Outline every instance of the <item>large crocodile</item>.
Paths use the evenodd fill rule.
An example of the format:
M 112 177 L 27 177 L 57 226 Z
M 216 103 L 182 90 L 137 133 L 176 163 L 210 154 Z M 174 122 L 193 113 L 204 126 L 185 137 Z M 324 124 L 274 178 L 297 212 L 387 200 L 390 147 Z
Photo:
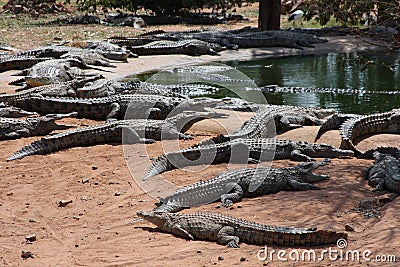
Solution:
M 55 59 L 43 61 L 36 64 L 30 68 L 23 71 L 17 75 L 23 75 L 25 76 L 24 80 L 32 87 L 69 81 L 74 79 L 79 76 L 98 76 L 98 74 L 87 74 L 83 73 L 82 69 L 95 68 L 89 66 L 85 64 L 80 60 L 71 58 L 65 59 Z
M 49 114 L 42 117 L 28 118 L 24 120 L 19 119 L 7 118 L 0 118 L 0 140 L 15 139 L 23 137 L 26 137 L 42 135 L 46 135 L 50 133 L 55 130 L 65 130 L 74 126 L 58 124 L 54 121 L 60 119 L 77 115 L 78 114 L 75 112 L 69 114 Z
M 100 144 L 121 144 L 123 141 L 127 143 L 138 143 L 142 142 L 151 143 L 162 139 L 192 139 L 190 135 L 184 134 L 194 123 L 214 115 L 214 113 L 204 112 L 184 112 L 174 116 L 170 117 L 164 120 L 148 120 L 144 119 L 116 120 L 97 125 L 84 127 L 67 131 L 47 137 L 42 138 L 22 148 L 9 157 L 8 160 L 20 159 L 32 155 L 43 155 L 58 151 L 67 148 L 83 146 L 90 146 Z
M 329 88 L 307 87 L 283 87 L 276 85 L 268 85 L 254 88 L 248 87 L 244 88 L 244 90 L 249 91 L 259 91 L 273 93 L 292 93 L 296 94 L 309 93 L 332 94 L 344 94 L 348 95 L 371 94 L 376 94 L 391 95 L 400 94 L 400 91 L 376 91 L 372 90 L 370 91 L 358 89 Z
M 366 135 L 377 134 L 400 134 L 400 109 L 394 109 L 388 112 L 372 114 L 354 118 L 355 119 L 350 119 L 343 123 L 340 128 L 340 133 L 342 140 L 340 148 L 345 149 L 350 149 L 356 152 L 356 154 L 362 153 L 355 146 L 360 139 L 361 138 Z
M 189 40 L 175 41 L 156 41 L 139 46 L 130 46 L 129 49 L 132 52 L 139 55 L 158 55 L 179 54 L 183 54 L 192 56 L 209 55 L 218 55 L 218 52 L 225 49 L 216 44 L 212 44 L 195 39 Z
M 48 58 L 30 56 L 18 55 L 5 55 L 7 56 L 0 57 L 0 72 L 3 72 L 11 70 L 21 70 L 29 68 L 40 62 L 42 62 L 53 58 Z
M 59 58 L 63 55 L 68 53 L 75 52 L 93 51 L 102 55 L 106 58 L 113 60 L 126 61 L 130 54 L 130 52 L 123 48 L 116 45 L 105 43 L 107 42 L 93 42 L 86 45 L 85 48 L 81 48 L 69 46 L 59 45 L 52 45 L 41 47 L 35 49 L 19 52 L 15 55 L 23 56 L 46 57 Z
M 299 161 L 311 161 L 315 158 L 327 157 L 332 158 L 350 156 L 354 155 L 352 151 L 339 149 L 326 144 L 321 144 L 298 141 L 293 141 L 282 139 L 269 138 L 251 139 L 243 139 L 239 138 L 231 141 L 226 141 L 230 139 L 219 135 L 219 137 L 204 142 L 186 149 L 176 151 L 161 155 L 155 160 L 146 172 L 144 179 L 151 177 L 176 168 L 206 164 L 233 163 L 253 163 L 269 161 L 276 159 L 289 159 Z
M 165 119 L 172 112 L 176 114 L 184 110 L 205 111 L 205 107 L 219 102 L 219 100 L 211 99 L 186 99 L 153 95 L 129 94 L 119 94 L 106 97 L 94 98 L 83 98 L 51 97 L 33 96 L 20 102 L 18 106 L 29 111 L 34 111 L 42 114 L 53 113 L 68 113 L 76 111 L 79 117 L 97 120 L 103 120 L 113 118 L 120 119 L 129 118 L 127 119 L 140 118 Z
M 39 96 L 37 95 L 46 96 L 56 96 L 85 97 L 86 95 L 81 93 L 81 91 L 85 85 L 94 81 L 101 78 L 101 76 L 95 76 L 91 77 L 86 77 L 82 79 L 79 78 L 69 81 L 52 84 L 39 86 L 24 90 L 23 91 L 10 94 L 0 94 L 0 102 L 7 103 L 13 105 L 18 105 L 26 99 L 28 99 L 32 96 Z M 101 91 L 97 95 L 93 93 L 90 97 L 97 96 L 103 96 Z
M 214 178 L 202 181 L 182 187 L 172 194 L 160 200 L 158 207 L 154 209 L 155 211 L 172 212 L 177 212 L 183 209 L 213 202 L 220 199 L 223 207 L 228 207 L 233 205 L 233 203 L 241 201 L 245 197 L 255 197 L 263 195 L 276 193 L 285 190 L 318 190 L 321 188 L 309 183 L 329 179 L 328 175 L 313 174 L 312 171 L 329 163 L 329 158 L 322 161 L 307 163 L 303 162 L 294 167 L 280 168 L 276 169 L 272 168 L 243 168 L 217 174 Z
M 369 168 L 366 173 L 365 178 L 368 179 L 368 184 L 374 188 L 374 191 L 386 190 L 391 191 L 395 193 L 400 194 L 400 160 L 390 155 L 386 154 L 382 154 L 378 152 L 374 152 L 373 156 L 375 160 L 374 165 Z
M 333 109 L 323 109 L 316 107 L 311 107 L 307 108 L 303 107 L 282 105 L 260 105 L 259 108 L 251 119 L 247 121 L 237 130 L 228 136 L 231 138 L 253 138 L 272 137 L 276 133 L 274 132 L 281 133 L 303 126 L 301 125 L 320 125 L 324 122 L 323 119 L 337 112 Z M 275 131 L 272 130 L 275 125 Z
M 343 233 L 325 230 L 318 230 L 315 228 L 292 228 L 271 226 L 232 217 L 220 214 L 210 213 L 178 214 L 180 213 L 150 212 L 138 211 L 137 215 L 159 227 L 160 231 L 171 233 L 179 237 L 192 240 L 196 239 L 203 240 L 216 241 L 220 244 L 235 248 L 239 248 L 239 242 L 258 245 L 297 246 L 319 246 L 331 244 L 335 244 L 338 239 L 347 239 L 347 234 Z
M 205 30 L 204 31 L 192 32 L 168 32 L 154 35 L 153 36 L 171 40 L 198 39 L 206 42 L 215 43 L 224 46 L 230 49 L 245 48 L 268 47 L 280 46 L 300 49 L 304 46 L 311 47 L 313 43 L 318 43 L 327 42 L 325 40 L 310 34 L 285 31 L 265 31 L 261 32 L 249 31 L 236 31 L 214 30 L 209 31 Z

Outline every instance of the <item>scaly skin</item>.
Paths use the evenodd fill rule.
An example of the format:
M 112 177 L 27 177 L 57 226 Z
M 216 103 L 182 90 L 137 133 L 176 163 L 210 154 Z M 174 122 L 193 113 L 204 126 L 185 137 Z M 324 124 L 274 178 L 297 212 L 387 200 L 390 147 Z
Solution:
M 180 98 L 166 97 L 155 95 L 149 95 L 131 94 L 129 95 L 114 95 L 106 97 L 85 99 L 81 98 L 67 98 L 47 97 L 35 96 L 25 100 L 17 105 L 21 108 L 31 111 L 35 111 L 39 113 L 67 113 L 77 111 L 80 117 L 97 120 L 103 120 L 112 118 L 123 119 L 127 114 L 127 119 L 143 119 L 147 118 L 154 119 L 165 119 L 171 111 L 178 113 L 185 110 L 204 111 L 206 106 L 219 102 L 219 100 L 207 99 L 193 99 L 183 100 Z M 128 108 L 128 114 L 125 113 Z
M 400 131 L 400 109 L 394 109 L 388 112 L 373 114 L 359 117 L 354 119 L 347 120 L 340 128 L 340 133 L 342 140 L 340 148 L 345 149 L 349 149 L 353 150 L 357 154 L 361 154 L 361 151 L 356 148 L 355 146 L 359 140 L 361 138 L 366 135 L 375 134 L 398 134 Z
M 216 241 L 220 244 L 235 248 L 239 248 L 239 242 L 243 242 L 248 244 L 263 245 L 292 246 L 321 246 L 336 243 L 338 239 L 342 238 L 347 239 L 347 233 L 339 233 L 331 231 L 319 230 L 315 228 L 293 228 L 270 226 L 228 216 L 214 213 L 201 213 L 187 214 L 165 213 L 137 211 L 137 215 L 150 222 L 156 225 L 161 231 L 171 233 L 179 237 L 192 240 L 196 239 L 203 240 Z
M 325 132 L 332 130 L 338 130 L 342 124 L 346 121 L 350 119 L 353 119 L 361 117 L 363 115 L 351 114 L 333 114 L 323 123 L 319 129 L 319 130 L 315 139 L 316 142 Z
M 320 188 L 309 183 L 328 179 L 330 176 L 314 174 L 311 172 L 321 166 L 327 165 L 330 161 L 328 158 L 323 161 L 308 163 L 301 163 L 295 167 L 281 168 L 277 169 L 269 168 L 244 168 L 217 174 L 214 178 L 207 180 L 198 182 L 181 188 L 171 195 L 160 200 L 158 207 L 153 211 L 168 212 L 177 212 L 185 208 L 207 204 L 220 199 L 223 207 L 228 207 L 233 205 L 233 203 L 241 201 L 245 197 L 253 197 L 276 193 L 285 190 L 319 190 Z
M 68 125 L 56 124 L 55 121 L 63 118 L 75 116 L 78 114 L 74 112 L 69 114 L 49 114 L 42 117 L 30 118 L 24 119 L 26 120 L 7 118 L 0 118 L 0 140 L 17 139 L 17 138 L 35 136 L 42 135 L 46 135 L 55 130 L 63 130 L 73 127 Z
M 5 104 L 0 101 L 0 117 L 13 118 L 26 117 L 36 115 L 38 115 L 38 113 L 34 112 L 29 112 L 16 107 Z
M 52 58 L 48 58 L 29 56 L 5 55 L 7 56 L 0 57 L 0 72 L 3 72 L 11 70 L 21 70 L 29 68 L 33 66 L 38 63 L 51 59 Z
M 218 49 L 217 45 L 211 44 L 197 40 L 186 40 L 182 41 L 157 41 L 149 43 L 139 46 L 129 46 L 130 51 L 136 54 L 141 55 L 157 55 L 180 54 L 184 54 L 193 56 L 208 55 L 218 55 L 218 50 L 223 51 L 222 47 Z
M 378 94 L 389 95 L 400 94 L 400 91 L 370 91 L 355 89 L 330 88 L 306 87 L 281 87 L 277 85 L 267 85 L 262 87 L 252 88 L 244 88 L 248 91 L 252 90 L 253 91 L 259 91 L 273 93 L 288 93 L 297 94 L 308 93 L 331 94 L 344 94 L 348 95 L 367 94 Z
M 102 76 L 93 76 L 95 77 L 90 77 L 82 79 L 75 79 L 70 81 L 57 83 L 58 84 L 52 84 L 34 87 L 29 89 L 23 90 L 23 91 L 11 94 L 4 94 L 0 95 L 0 102 L 5 102 L 12 105 L 18 105 L 26 99 L 28 99 L 33 96 L 37 95 L 44 96 L 71 96 L 76 97 L 74 96 L 84 97 L 76 93 L 80 87 L 84 86 L 87 83 L 92 82 L 100 78 Z M 94 96 L 97 94 L 91 94 Z
M 273 137 L 276 132 L 282 133 L 292 129 L 298 128 L 304 125 L 320 125 L 324 122 L 323 119 L 330 115 L 337 113 L 333 109 L 307 108 L 294 106 L 278 105 L 259 105 L 259 108 L 251 119 L 245 122 L 238 130 L 227 136 L 231 138 L 266 138 Z M 274 125 L 276 131 L 270 130 L 274 128 Z
M 319 158 L 329 157 L 332 158 L 348 156 L 352 156 L 353 152 L 349 150 L 343 150 L 335 148 L 329 145 L 270 138 L 248 139 L 235 139 L 231 141 L 227 141 L 227 137 L 216 137 L 208 143 L 204 142 L 189 148 L 161 155 L 155 160 L 146 172 L 144 179 L 147 179 L 151 177 L 176 168 L 205 164 L 234 163 L 244 163 L 253 162 L 251 163 L 270 161 L 274 159 L 288 159 L 300 161 L 313 161 L 312 157 Z
M 374 152 L 373 155 L 375 161 L 374 165 L 369 168 L 366 173 L 366 179 L 368 179 L 368 184 L 373 187 L 375 191 L 387 190 L 395 193 L 400 194 L 400 161 L 394 157 L 386 154 L 382 154 L 378 152 Z
M 134 143 L 145 142 L 152 143 L 156 140 L 167 139 L 190 139 L 190 135 L 182 134 L 196 122 L 214 115 L 214 113 L 190 112 L 184 112 L 164 120 L 146 120 L 142 119 L 113 121 L 102 124 L 80 128 L 43 138 L 32 143 L 24 147 L 9 157 L 8 160 L 20 159 L 32 155 L 43 155 L 58 151 L 66 148 L 84 146 L 88 146 L 100 144 L 117 143 L 124 141 L 128 143 Z M 125 139 L 122 141 L 124 129 L 126 132 Z
M 75 47 L 59 45 L 52 45 L 48 46 L 40 47 L 36 49 L 24 51 L 15 54 L 21 56 L 47 57 L 55 58 L 59 58 L 63 55 L 68 53 L 75 52 L 93 51 L 100 54 L 106 58 L 113 60 L 126 61 L 130 54 L 127 50 L 115 45 L 104 44 L 104 42 L 97 42 L 99 43 L 89 45 L 84 49 Z
M 175 32 L 156 34 L 152 36 L 169 39 L 175 38 L 180 40 L 187 39 L 196 39 L 225 46 L 230 49 L 247 48 L 280 46 L 300 49 L 304 46 L 308 47 L 312 47 L 312 43 L 317 43 L 326 42 L 326 40 L 307 34 L 285 31 L 266 31 L 262 32 L 246 31 L 227 31 L 223 30 L 211 31 L 204 30 L 206 31 L 190 32 Z

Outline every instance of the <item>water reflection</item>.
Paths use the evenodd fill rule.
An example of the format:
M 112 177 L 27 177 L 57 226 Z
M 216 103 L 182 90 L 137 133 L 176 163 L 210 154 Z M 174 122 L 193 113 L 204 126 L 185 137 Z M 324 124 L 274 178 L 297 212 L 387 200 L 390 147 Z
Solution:
M 307 56 L 291 57 L 269 58 L 244 62 L 238 61 L 226 62 L 255 80 L 256 84 L 260 86 L 275 84 L 282 86 L 323 87 L 332 87 L 350 89 L 359 89 L 367 91 L 400 91 L 399 70 L 400 53 L 356 53 L 340 54 L 332 53 L 324 56 Z M 363 114 L 386 111 L 400 106 L 400 95 L 376 95 L 367 93 L 354 95 L 325 94 L 311 93 L 297 94 L 287 93 L 265 93 L 269 103 L 308 106 L 319 106 L 329 108 L 337 108 L 342 112 Z

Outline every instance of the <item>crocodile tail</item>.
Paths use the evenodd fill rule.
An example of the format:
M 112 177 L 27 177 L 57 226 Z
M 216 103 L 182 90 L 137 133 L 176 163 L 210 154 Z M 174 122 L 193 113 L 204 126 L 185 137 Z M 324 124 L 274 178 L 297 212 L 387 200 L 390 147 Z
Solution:
M 21 159 L 27 156 L 34 155 L 43 155 L 52 152 L 52 148 L 49 145 L 48 140 L 45 139 L 47 138 L 42 138 L 38 140 L 37 140 L 26 146 L 25 146 L 11 155 L 7 160 L 10 161 L 18 159 Z
M 173 164 L 170 163 L 166 155 L 164 154 L 163 154 L 157 158 L 151 165 L 146 172 L 143 178 L 143 180 L 145 180 L 149 178 L 162 173 L 176 168 Z
M 278 238 L 274 237 L 274 234 L 268 233 L 265 234 L 266 238 L 262 243 L 267 245 L 290 246 L 322 246 L 332 244 L 339 244 L 339 242 L 347 244 L 347 233 L 338 232 L 325 230 L 319 230 L 315 231 L 293 232 L 276 232 Z M 254 243 L 250 241 L 249 243 Z M 346 246 L 344 244 L 343 248 Z
M 45 137 L 33 142 L 17 151 L 10 156 L 7 160 L 9 161 L 17 159 L 21 159 L 27 156 L 34 155 L 43 155 L 58 151 L 66 148 L 84 146 L 88 146 L 96 144 L 103 144 L 109 141 L 114 141 L 116 142 L 120 140 L 111 140 L 113 134 L 111 130 L 108 132 L 104 125 L 99 125 L 95 126 L 90 126 L 63 132 L 49 137 Z

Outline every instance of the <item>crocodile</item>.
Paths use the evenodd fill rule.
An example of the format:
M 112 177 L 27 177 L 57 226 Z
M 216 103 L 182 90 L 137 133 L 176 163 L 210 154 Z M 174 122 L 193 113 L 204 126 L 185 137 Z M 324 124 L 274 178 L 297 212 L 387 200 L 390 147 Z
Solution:
M 179 54 L 183 54 L 192 56 L 209 55 L 219 55 L 218 52 L 225 50 L 218 45 L 209 43 L 194 39 L 186 39 L 188 40 L 176 41 L 156 41 L 139 46 L 129 46 L 129 50 L 134 53 L 140 56 L 145 55 L 160 55 Z
M 23 70 L 31 67 L 40 62 L 42 62 L 53 58 L 49 58 L 29 56 L 7 55 L 8 56 L 0 57 L 0 72 L 3 72 L 11 70 Z
M 322 135 L 328 131 L 333 130 L 339 130 L 342 124 L 346 121 L 350 119 L 353 119 L 361 117 L 363 115 L 353 114 L 344 114 L 338 113 L 340 114 L 334 114 L 328 117 L 324 123 L 320 127 L 316 137 L 315 136 L 315 141 L 317 141 Z
M 93 42 L 86 45 L 85 48 L 75 47 L 63 45 L 53 45 L 45 46 L 30 50 L 18 52 L 14 55 L 26 56 L 43 57 L 59 58 L 63 55 L 69 53 L 76 52 L 93 51 L 98 53 L 108 59 L 122 61 L 126 61 L 130 54 L 129 51 L 116 45 L 108 44 L 104 42 Z
M 369 185 L 374 188 L 373 191 L 387 190 L 395 193 L 400 194 L 400 160 L 390 155 L 386 154 L 382 154 L 378 152 L 374 152 L 373 156 L 375 160 L 374 165 L 369 168 L 366 173 L 365 177 L 368 181 Z
M 81 51 L 72 51 L 65 54 L 60 57 L 60 59 L 66 59 L 73 58 L 77 59 L 82 62 L 86 65 L 92 65 L 96 66 L 111 67 L 115 69 L 116 65 L 110 63 L 110 61 L 101 54 L 95 51 L 87 50 L 83 50 Z
M 292 93 L 296 94 L 309 93 L 332 94 L 358 95 L 372 94 L 393 95 L 400 94 L 400 91 L 380 91 L 356 89 L 332 88 L 305 87 L 283 87 L 276 85 L 268 85 L 254 88 L 248 87 L 244 88 L 244 90 L 249 91 L 259 91 L 271 93 Z
M 101 76 L 95 76 L 91 77 L 86 77 L 82 79 L 79 78 L 69 81 L 52 84 L 39 86 L 24 90 L 23 91 L 10 94 L 4 94 L 0 95 L 0 102 L 5 102 L 12 105 L 18 105 L 26 99 L 28 99 L 32 96 L 39 96 L 37 95 L 46 96 L 62 96 L 81 97 L 85 97 L 85 94 L 80 94 L 80 90 L 87 84 L 90 85 L 90 83 L 96 80 L 101 78 Z M 93 96 L 96 94 L 92 94 Z
M 94 67 L 90 67 L 81 61 L 77 59 L 67 58 L 69 59 L 57 59 L 47 60 L 43 62 L 40 62 L 16 75 L 25 75 L 24 79 L 29 85 L 33 87 L 61 82 L 69 81 L 79 76 L 95 76 L 98 74 L 84 74 L 81 69 L 89 69 L 87 68 L 95 69 Z
M 311 48 L 313 43 L 320 43 L 327 42 L 327 40 L 308 34 L 284 31 L 264 31 L 262 32 L 246 31 L 233 32 L 221 30 L 213 31 L 204 31 L 189 33 L 174 32 L 157 34 L 153 36 L 171 40 L 172 39 L 178 40 L 189 39 L 198 39 L 207 42 L 216 43 L 229 49 L 266 47 L 273 47 L 277 46 L 301 49 L 305 46 Z
M 11 106 L 7 104 L 6 104 L 0 100 L 0 119 L 1 117 L 14 118 L 25 117 L 37 115 L 39 114 L 35 112 L 31 112 L 23 110 L 17 107 Z
M 218 87 L 202 84 L 160 84 L 148 82 L 142 82 L 139 80 L 134 80 L 130 82 L 130 89 L 126 91 L 129 93 L 133 89 L 135 93 L 144 94 L 155 94 L 168 96 L 169 95 L 174 96 L 174 95 L 178 97 L 185 98 L 185 96 L 202 96 L 211 94 L 220 91 Z M 125 93 L 119 90 L 118 93 Z
M 353 150 L 357 154 L 361 154 L 361 151 L 356 148 L 355 146 L 363 136 L 367 135 L 376 134 L 400 134 L 400 109 L 394 109 L 388 112 L 372 114 L 359 117 L 358 118 L 350 119 L 343 123 L 340 128 L 340 133 L 342 140 L 340 148 L 345 149 L 349 149 Z
M 129 26 L 133 27 L 138 30 L 146 26 L 146 24 L 142 18 L 140 17 L 135 16 L 131 14 L 125 14 L 121 12 L 122 13 L 115 14 L 111 14 L 101 21 L 102 25 L 117 26 Z
M 332 158 L 353 156 L 353 152 L 349 150 L 342 150 L 326 144 L 321 144 L 298 141 L 293 141 L 282 139 L 269 138 L 249 139 L 242 139 L 240 138 L 229 141 L 229 137 L 219 136 L 188 148 L 160 155 L 151 165 L 146 172 L 143 179 L 147 179 L 151 177 L 173 169 L 204 164 L 235 163 L 256 163 L 281 159 L 289 159 L 299 161 L 313 161 L 313 158 L 328 157 Z
M 129 94 L 118 94 L 105 97 L 93 98 L 81 98 L 53 97 L 33 96 L 18 103 L 18 107 L 31 111 L 37 112 L 41 114 L 54 113 L 63 113 L 78 112 L 78 117 L 96 120 L 117 119 L 124 119 L 126 114 L 128 119 L 144 118 L 155 119 L 164 119 L 169 115 L 173 115 L 185 110 L 202 111 L 206 111 L 205 107 L 220 102 L 216 99 L 199 98 L 195 99 L 186 99 L 153 95 Z M 175 114 L 170 114 L 172 112 Z
M 103 55 L 105 57 L 109 59 L 118 61 L 122 61 L 126 62 L 129 56 L 136 57 L 138 56 L 134 54 L 127 49 L 118 45 L 103 41 L 91 41 L 93 42 L 89 42 L 85 48 L 86 49 L 94 50 L 94 51 L 99 53 Z
M 216 241 L 220 244 L 235 248 L 239 248 L 239 242 L 243 242 L 248 244 L 263 245 L 292 246 L 319 246 L 331 244 L 335 244 L 340 239 L 347 239 L 347 234 L 343 233 L 325 230 L 318 230 L 315 228 L 293 228 L 270 226 L 225 215 L 213 213 L 200 213 L 186 214 L 159 212 L 150 212 L 138 211 L 136 215 L 156 225 L 161 231 L 169 233 L 179 237 L 192 240 L 196 239 L 203 240 Z
M 277 133 L 281 133 L 306 125 L 323 125 L 323 119 L 337 112 L 333 109 L 324 109 L 316 107 L 307 107 L 309 108 L 295 106 L 281 105 L 271 105 L 265 104 L 260 106 L 252 118 L 244 123 L 241 127 L 227 136 L 231 138 L 254 138 L 271 137 Z
M 320 190 L 320 188 L 310 183 L 329 179 L 328 175 L 313 174 L 312 171 L 321 166 L 327 165 L 331 159 L 327 159 L 317 162 L 303 162 L 294 167 L 280 168 L 243 168 L 217 174 L 214 178 L 202 181 L 182 187 L 172 194 L 160 200 L 154 211 L 171 212 L 177 212 L 183 209 L 213 202 L 219 199 L 221 200 L 221 206 L 226 207 L 231 207 L 233 203 L 241 201 L 245 197 L 255 197 L 279 192 L 285 190 L 294 190 L 298 191 L 311 190 Z
M 126 120 L 115 120 L 97 125 L 84 127 L 67 131 L 47 137 L 42 138 L 22 148 L 9 157 L 8 160 L 20 159 L 32 155 L 43 155 L 62 150 L 67 148 L 83 146 L 89 146 L 101 144 L 112 144 L 132 143 L 141 143 L 139 142 L 151 143 L 162 139 L 192 139 L 190 135 L 184 134 L 194 123 L 213 116 L 215 113 L 205 112 L 192 112 L 190 111 L 181 113 L 163 120 L 132 119 Z
M 28 118 L 24 120 L 11 118 L 0 118 L 0 140 L 4 140 L 15 139 L 23 137 L 28 137 L 42 135 L 46 135 L 55 130 L 64 130 L 73 127 L 68 125 L 61 125 L 54 122 L 57 120 L 69 117 L 75 116 L 78 114 L 75 112 L 68 114 L 49 114 L 42 117 Z

